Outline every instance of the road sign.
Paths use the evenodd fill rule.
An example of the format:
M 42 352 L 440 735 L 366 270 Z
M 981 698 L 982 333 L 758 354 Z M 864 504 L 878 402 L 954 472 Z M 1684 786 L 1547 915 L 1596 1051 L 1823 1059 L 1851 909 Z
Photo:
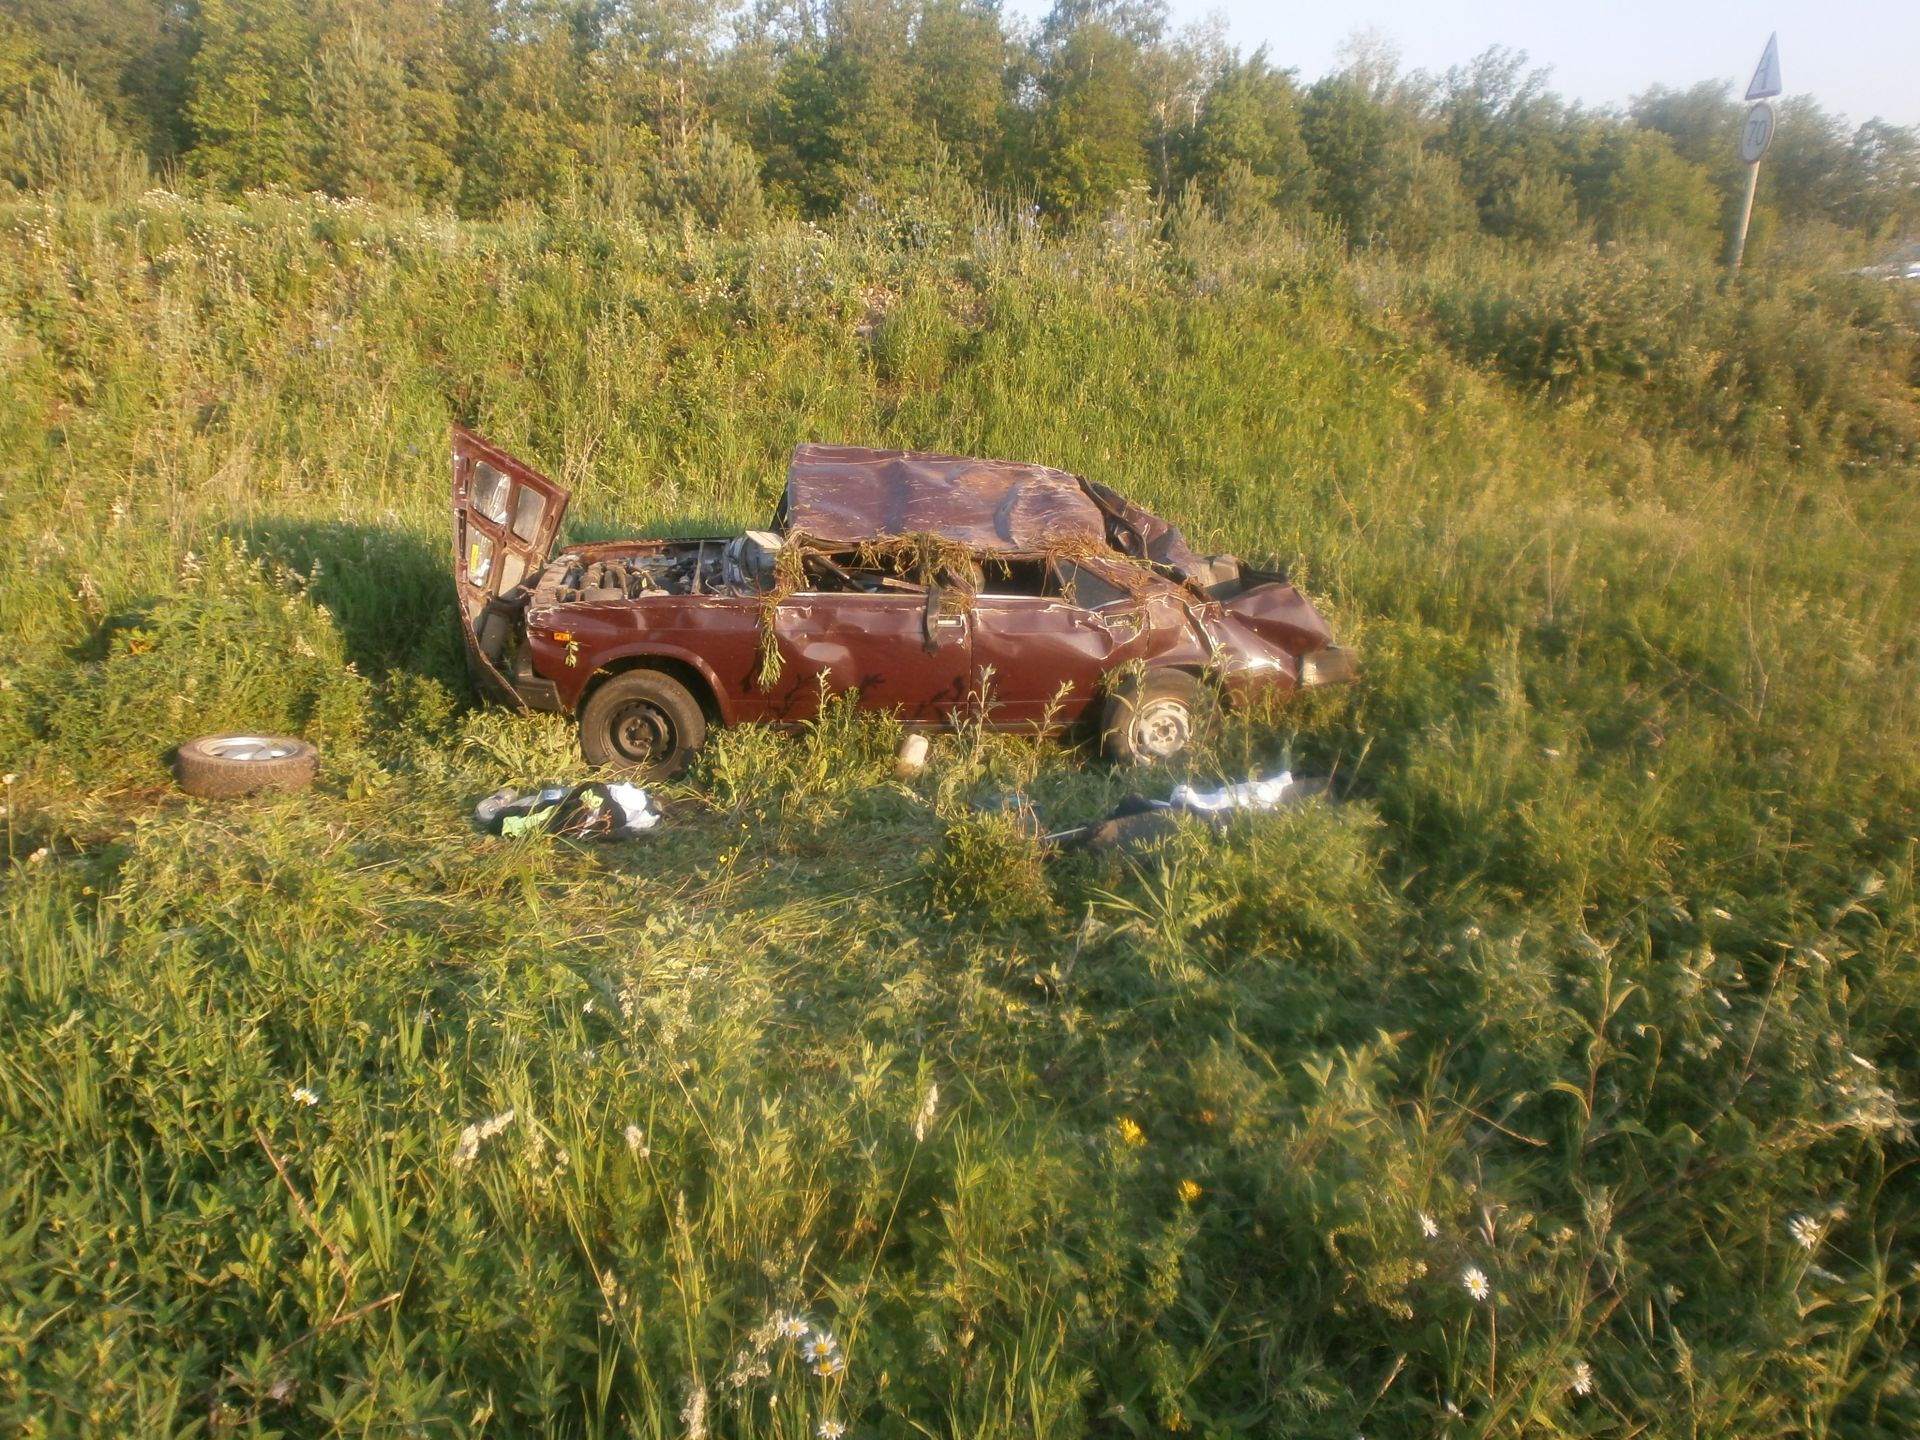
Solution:
M 1773 107 L 1766 100 L 1760 100 L 1751 106 L 1742 129 L 1740 141 L 1740 158 L 1749 165 L 1757 164 L 1769 147 L 1774 134 L 1775 118 Z
M 1776 33 L 1771 35 L 1745 95 L 1748 101 L 1762 100 L 1780 95 L 1783 90 Z

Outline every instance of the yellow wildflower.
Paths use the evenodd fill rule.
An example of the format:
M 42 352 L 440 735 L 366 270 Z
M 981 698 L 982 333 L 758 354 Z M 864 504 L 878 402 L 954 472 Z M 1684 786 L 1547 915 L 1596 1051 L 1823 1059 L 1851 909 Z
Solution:
M 1178 1192 L 1182 1201 L 1190 1205 L 1198 1201 L 1203 1193 L 1202 1187 L 1191 1179 L 1182 1179 L 1178 1186 Z
M 1136 1121 L 1129 1117 L 1123 1117 L 1118 1123 L 1119 1135 L 1124 1144 L 1131 1148 L 1143 1147 L 1148 1143 L 1145 1133 Z

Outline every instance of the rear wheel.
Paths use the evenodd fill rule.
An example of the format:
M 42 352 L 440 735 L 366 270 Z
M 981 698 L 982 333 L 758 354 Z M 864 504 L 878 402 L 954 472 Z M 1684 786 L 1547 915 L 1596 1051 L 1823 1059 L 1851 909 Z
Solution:
M 579 721 L 581 751 L 587 763 L 635 771 L 652 778 L 672 778 L 686 771 L 705 737 L 706 720 L 698 702 L 683 683 L 661 672 L 641 669 L 614 676 L 596 689 L 581 710 Z
M 1102 733 L 1104 751 L 1115 764 L 1139 766 L 1171 758 L 1185 751 L 1206 729 L 1211 711 L 1199 679 L 1186 671 L 1162 669 L 1124 678 L 1116 685 L 1107 700 Z

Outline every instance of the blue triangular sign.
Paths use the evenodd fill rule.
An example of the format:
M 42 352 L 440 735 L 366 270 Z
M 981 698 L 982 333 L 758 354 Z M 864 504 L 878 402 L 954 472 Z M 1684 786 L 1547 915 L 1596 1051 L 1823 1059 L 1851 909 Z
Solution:
M 1762 57 L 1746 92 L 1745 99 L 1752 101 L 1774 97 L 1782 93 L 1782 86 L 1776 33 L 1770 36 Z

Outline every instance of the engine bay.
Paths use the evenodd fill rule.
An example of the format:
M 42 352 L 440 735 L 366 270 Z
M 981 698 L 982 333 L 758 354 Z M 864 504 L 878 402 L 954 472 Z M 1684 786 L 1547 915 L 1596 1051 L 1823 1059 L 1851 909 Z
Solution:
M 769 532 L 750 531 L 726 540 L 670 541 L 623 553 L 564 554 L 551 564 L 542 579 L 542 588 L 551 587 L 553 603 L 604 603 L 637 599 L 648 594 L 739 596 L 759 595 L 770 589 L 782 538 Z

